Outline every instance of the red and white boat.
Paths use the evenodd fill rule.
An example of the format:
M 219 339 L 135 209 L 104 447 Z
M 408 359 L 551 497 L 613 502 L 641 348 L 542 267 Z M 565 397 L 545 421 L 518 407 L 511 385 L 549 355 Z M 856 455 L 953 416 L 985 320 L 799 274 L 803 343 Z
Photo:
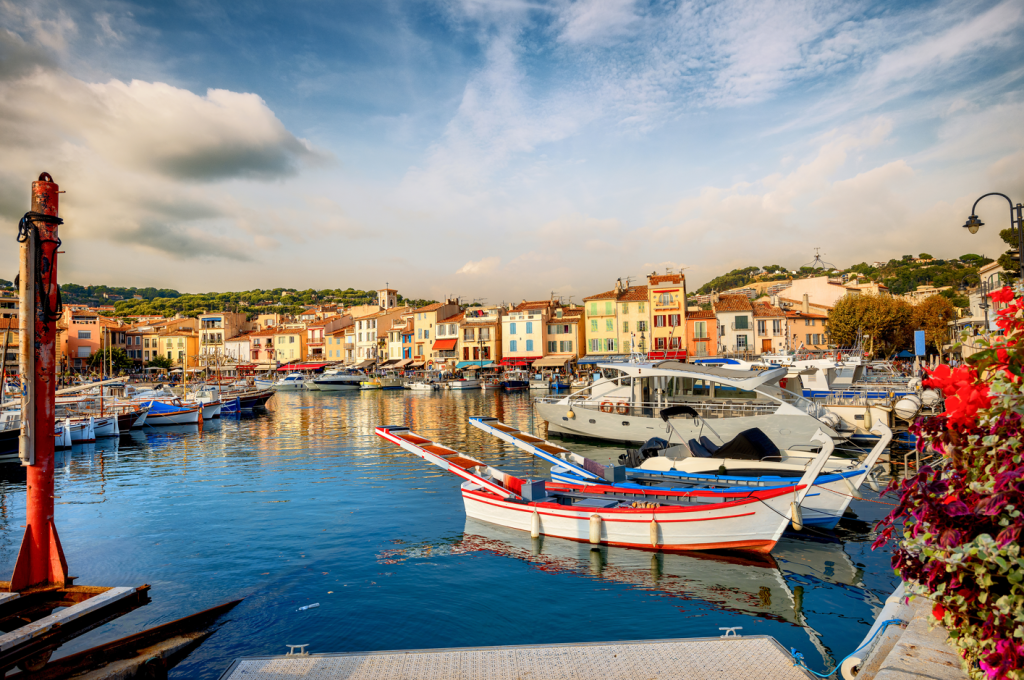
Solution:
M 672 551 L 733 549 L 769 553 L 793 518 L 800 524 L 799 506 L 834 449 L 832 439 L 820 431 L 812 438 L 822 443 L 823 449 L 796 484 L 774 488 L 737 487 L 735 493 L 698 489 L 668 494 L 653 488 L 636 490 L 595 484 L 582 489 L 574 485 L 518 479 L 469 456 L 413 433 L 409 428 L 392 426 L 375 428 L 377 435 L 466 480 L 461 486 L 467 516 L 498 525 L 530 532 L 532 536 L 545 535 L 583 542 Z M 481 474 L 471 471 L 483 467 Z

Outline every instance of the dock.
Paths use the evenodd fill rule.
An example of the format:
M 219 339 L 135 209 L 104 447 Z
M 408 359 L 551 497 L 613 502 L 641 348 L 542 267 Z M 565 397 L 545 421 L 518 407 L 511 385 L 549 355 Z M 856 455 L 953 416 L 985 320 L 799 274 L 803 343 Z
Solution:
M 729 635 L 725 637 L 564 644 L 485 647 L 322 654 L 291 654 L 280 656 L 246 657 L 235 660 L 219 680 L 299 680 L 303 678 L 322 680 L 505 680 L 653 680 L 721 680 L 725 678 L 756 678 L 760 680 L 811 680 L 813 676 L 793 664 L 791 655 L 773 637 Z

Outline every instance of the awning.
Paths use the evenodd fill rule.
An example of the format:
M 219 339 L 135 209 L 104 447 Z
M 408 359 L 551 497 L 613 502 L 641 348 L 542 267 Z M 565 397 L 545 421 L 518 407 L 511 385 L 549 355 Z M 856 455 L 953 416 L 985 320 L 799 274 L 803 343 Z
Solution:
M 360 362 L 353 367 L 359 369 L 365 368 L 375 363 L 375 360 L 369 359 Z
M 476 369 L 491 368 L 495 366 L 494 362 L 486 360 L 473 360 L 469 361 L 462 361 L 457 364 L 455 368 L 458 369 Z
M 647 358 L 650 360 L 665 360 L 669 359 L 674 360 L 681 360 L 685 361 L 687 354 L 685 350 L 653 350 L 647 353 Z
M 393 368 L 400 361 L 397 359 L 389 359 L 382 364 L 382 367 L 388 367 Z
M 533 362 L 533 368 L 558 367 L 562 367 L 568 362 L 575 359 L 575 355 L 550 355 Z
M 458 341 L 457 337 L 450 339 L 446 339 L 436 340 L 433 345 L 433 350 L 454 350 Z
M 425 362 L 421 361 L 415 361 L 408 366 L 411 368 L 422 368 L 425 364 Z
M 536 357 L 504 357 L 501 361 L 501 365 L 506 366 L 527 366 L 542 358 L 543 357 L 538 356 Z
M 629 357 L 626 355 L 588 355 L 580 359 L 576 362 L 581 365 L 586 364 L 611 363 L 616 362 L 627 362 Z
M 398 363 L 394 365 L 394 368 L 402 368 L 407 366 L 411 364 L 413 360 L 410 358 L 409 358 L 398 361 Z
M 297 363 L 293 364 L 289 364 L 279 367 L 277 370 L 281 372 L 290 371 L 318 370 L 323 368 L 328 364 L 324 363 Z

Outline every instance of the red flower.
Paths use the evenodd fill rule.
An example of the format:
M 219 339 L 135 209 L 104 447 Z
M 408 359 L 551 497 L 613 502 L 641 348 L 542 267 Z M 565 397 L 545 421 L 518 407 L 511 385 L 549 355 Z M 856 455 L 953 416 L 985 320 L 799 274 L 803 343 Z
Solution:
M 935 619 L 941 621 L 943 618 L 946 611 L 944 607 L 937 602 L 933 608 L 932 613 Z
M 1007 303 L 1014 299 L 1014 294 L 1012 290 L 1009 286 L 1004 286 L 1004 287 L 991 293 L 991 298 L 996 302 Z

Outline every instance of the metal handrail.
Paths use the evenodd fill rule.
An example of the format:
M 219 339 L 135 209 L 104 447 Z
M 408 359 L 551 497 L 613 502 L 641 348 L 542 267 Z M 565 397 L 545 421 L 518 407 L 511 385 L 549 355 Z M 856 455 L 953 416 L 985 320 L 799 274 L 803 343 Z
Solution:
M 713 418 L 770 415 L 776 412 L 780 404 L 773 402 L 746 402 L 742 401 L 704 402 L 675 401 L 663 402 L 643 402 L 631 403 L 598 397 L 578 400 L 573 402 L 573 408 L 580 408 L 592 410 L 601 410 L 601 404 L 612 404 L 613 412 L 622 415 L 648 415 L 655 418 L 664 409 L 680 405 L 691 406 L 704 418 Z M 551 397 L 538 397 L 535 401 L 543 403 L 557 403 L 558 399 Z

